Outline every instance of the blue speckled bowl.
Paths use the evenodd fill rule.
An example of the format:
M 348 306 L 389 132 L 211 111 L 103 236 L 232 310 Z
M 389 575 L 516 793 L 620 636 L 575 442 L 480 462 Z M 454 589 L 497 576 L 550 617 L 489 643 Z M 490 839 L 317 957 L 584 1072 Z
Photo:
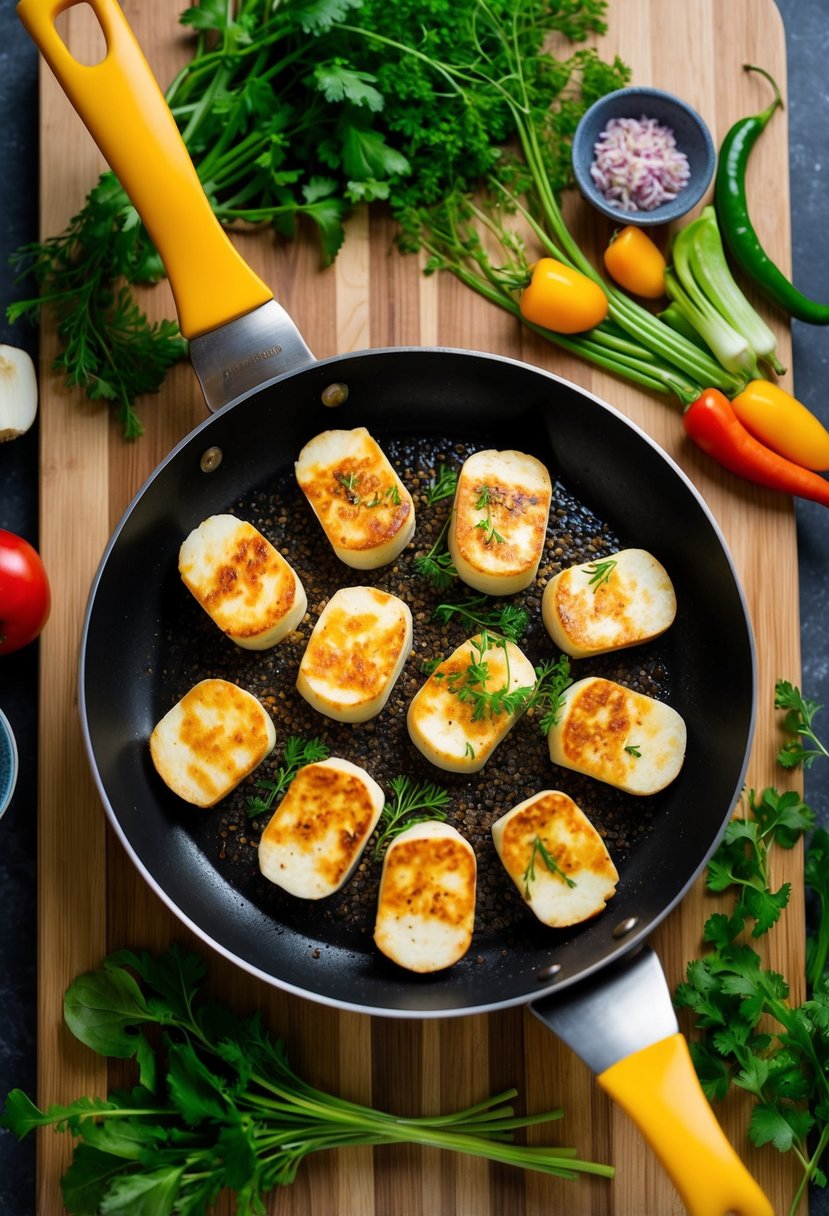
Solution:
M 10 725 L 2 710 L 0 710 L 0 818 L 4 814 L 11 801 L 16 784 L 18 767 L 18 756 L 15 738 Z
M 708 127 L 694 109 L 673 94 L 655 88 L 631 87 L 614 91 L 594 103 L 583 116 L 577 128 L 572 145 L 572 163 L 577 184 L 582 194 L 599 212 L 620 223 L 643 227 L 669 223 L 684 216 L 700 201 L 712 178 L 716 163 L 716 151 Z M 678 148 L 688 157 L 690 180 L 673 201 L 667 202 L 649 211 L 626 211 L 605 199 L 592 180 L 589 170 L 595 158 L 594 150 L 596 142 L 609 121 L 614 118 L 640 118 L 644 116 L 654 119 L 674 132 Z

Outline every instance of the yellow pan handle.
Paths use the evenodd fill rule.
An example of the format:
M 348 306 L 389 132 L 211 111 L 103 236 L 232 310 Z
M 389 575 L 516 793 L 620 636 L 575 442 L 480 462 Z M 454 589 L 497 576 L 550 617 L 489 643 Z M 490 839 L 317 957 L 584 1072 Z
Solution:
M 272 293 L 240 257 L 214 215 L 166 101 L 116 0 L 19 0 L 17 13 L 138 211 L 166 267 L 173 290 L 181 331 L 188 338 L 196 337 L 253 310 L 272 298 Z M 67 49 L 54 24 L 59 14 L 80 2 L 88 3 L 95 13 L 106 41 L 106 56 L 92 66 L 78 62 Z
M 685 1038 L 676 1033 L 619 1061 L 597 1076 L 600 1085 L 634 1121 L 668 1172 L 691 1216 L 774 1216 L 772 1206 L 730 1145 L 700 1087 Z

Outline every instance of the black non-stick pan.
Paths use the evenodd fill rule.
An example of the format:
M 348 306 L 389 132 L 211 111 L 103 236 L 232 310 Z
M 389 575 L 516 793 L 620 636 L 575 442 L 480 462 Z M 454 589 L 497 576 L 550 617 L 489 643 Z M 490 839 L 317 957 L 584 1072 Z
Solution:
M 420 348 L 369 351 L 317 362 L 269 290 L 242 261 L 214 218 L 165 102 L 115 0 L 90 0 L 106 38 L 107 55 L 94 66 L 78 64 L 55 31 L 56 16 L 78 0 L 21 0 L 19 14 L 132 198 L 165 261 L 195 368 L 213 414 L 170 454 L 135 496 L 105 552 L 91 592 L 81 654 L 80 697 L 85 739 L 106 812 L 127 852 L 158 896 L 211 946 L 264 980 L 301 996 L 364 1013 L 405 1017 L 457 1015 L 526 1003 L 588 1061 L 602 1084 L 639 1123 L 693 1214 L 765 1216 L 772 1210 L 720 1130 L 697 1084 L 660 967 L 644 940 L 686 893 L 711 854 L 742 786 L 754 726 L 754 648 L 744 600 L 719 530 L 691 482 L 645 434 L 611 407 L 566 381 L 514 360 L 465 351 Z M 617 894 L 604 914 L 572 930 L 547 930 L 506 897 L 493 920 L 482 907 L 471 954 L 453 968 L 424 978 L 395 967 L 376 952 L 357 903 L 315 909 L 269 891 L 253 865 L 227 855 L 224 810 L 195 813 L 161 784 L 150 763 L 148 739 L 155 722 L 197 676 L 225 672 L 253 690 L 266 689 L 281 737 L 303 725 L 289 658 L 238 653 L 209 623 L 181 585 L 176 562 L 182 539 L 206 516 L 230 510 L 251 514 L 284 546 L 299 545 L 304 580 L 325 580 L 325 543 L 294 484 L 293 463 L 304 442 L 322 429 L 363 425 L 413 475 L 474 447 L 516 447 L 539 455 L 555 478 L 554 543 L 578 560 L 595 545 L 636 545 L 657 554 L 676 583 L 679 613 L 669 632 L 628 660 L 621 674 L 654 688 L 680 711 L 688 726 L 688 752 L 680 775 L 664 793 L 644 800 L 548 768 L 543 779 L 584 798 L 611 844 L 621 875 Z M 526 778 L 505 750 L 476 778 L 448 782 L 475 814 L 504 791 Z M 390 713 L 375 730 L 377 764 L 423 763 Z M 322 402 L 334 382 L 348 387 L 348 402 L 335 413 Z M 332 736 L 337 747 L 358 746 L 359 727 Z M 358 582 L 354 572 L 340 567 L 342 582 Z M 406 578 L 406 553 L 393 577 Z

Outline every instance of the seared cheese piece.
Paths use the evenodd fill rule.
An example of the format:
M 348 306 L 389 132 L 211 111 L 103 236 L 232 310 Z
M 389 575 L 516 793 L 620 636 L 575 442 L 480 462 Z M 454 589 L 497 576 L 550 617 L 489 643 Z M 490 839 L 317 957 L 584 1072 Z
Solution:
M 590 677 L 572 684 L 564 693 L 558 721 L 548 732 L 549 755 L 554 763 L 585 774 L 635 795 L 648 795 L 658 792 L 675 779 L 683 764 L 686 746 L 686 728 L 683 718 L 669 705 L 604 678 Z
M 676 597 L 673 585 L 664 567 L 647 551 L 640 549 L 625 549 L 610 555 L 563 570 L 548 583 L 542 598 L 542 616 L 546 629 L 559 649 L 576 658 L 598 655 L 644 642 L 660 635 L 672 624 L 676 613 Z
M 494 845 L 504 867 L 530 909 L 541 922 L 552 927 L 564 927 L 582 922 L 601 912 L 615 892 L 619 876 L 602 838 L 582 811 L 568 795 L 559 791 L 545 790 L 522 802 L 496 821 L 491 828 Z
M 491 634 L 478 634 L 466 641 L 440 664 L 410 702 L 407 718 L 408 731 L 413 742 L 432 764 L 449 771 L 472 774 L 480 769 L 523 712 L 523 702 L 513 711 L 492 712 L 489 708 L 480 713 L 478 693 L 513 692 L 519 688 L 534 689 L 536 678 L 533 666 L 516 644 Z M 475 681 L 472 667 L 486 663 L 486 678 L 483 684 Z
M 297 773 L 261 836 L 257 853 L 262 876 L 294 896 L 311 900 L 322 899 L 336 892 L 346 881 L 357 864 L 380 815 L 384 802 L 382 789 L 365 770 L 343 758 L 332 757 L 303 767 Z
M 412 537 L 416 525 L 413 499 L 382 450 L 366 429 L 360 426 L 352 430 L 330 430 L 317 434 L 301 451 L 295 466 L 297 481 L 324 530 L 338 558 L 349 566 L 360 569 L 372 569 L 388 564 L 396 558 Z
M 450 824 L 428 820 L 410 827 L 393 840 L 386 851 L 379 890 L 374 939 L 381 952 L 400 966 L 415 972 L 426 973 L 442 970 L 456 963 L 468 951 L 473 933 L 476 896 L 476 859 L 472 847 Z
M 460 578 L 470 586 L 486 594 L 500 596 L 513 594 L 528 587 L 535 578 L 543 550 L 551 500 L 551 481 L 546 467 L 534 457 L 514 450 L 482 450 L 470 456 L 461 468 L 455 496 L 452 520 L 447 537 L 449 551 Z
M 301 695 L 319 712 L 339 721 L 354 723 L 364 722 L 378 714 L 384 706 L 412 648 L 412 619 L 409 607 L 398 597 L 372 587 L 358 586 L 340 589 L 332 596 L 315 625 L 300 664 L 296 686 Z
M 272 750 L 275 743 L 275 729 L 268 712 L 252 694 L 225 679 L 205 679 L 194 686 L 156 725 L 150 737 L 150 752 L 156 770 L 171 790 L 188 802 L 201 807 L 212 807 L 253 771 Z
M 208 517 L 184 540 L 179 553 L 179 571 L 184 584 L 221 630 L 240 647 L 257 650 L 270 648 L 298 626 L 307 608 L 306 594 L 295 571 L 267 539 L 251 524 L 227 514 Z

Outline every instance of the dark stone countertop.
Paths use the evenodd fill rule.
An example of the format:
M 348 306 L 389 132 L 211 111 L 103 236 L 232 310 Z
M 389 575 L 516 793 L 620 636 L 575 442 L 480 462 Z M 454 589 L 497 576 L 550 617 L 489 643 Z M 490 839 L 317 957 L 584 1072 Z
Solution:
M 36 954 L 36 852 L 37 644 L 0 660 L 0 704 L 13 725 L 21 755 L 21 772 L 12 805 L 0 825 L 0 889 L 3 899 L 0 940 L 0 1102 L 12 1086 L 35 1092 Z M 829 250 L 825 227 L 829 214 L 826 190 L 829 177 L 829 126 L 826 115 L 826 65 L 829 54 L 829 21 L 825 0 L 777 0 L 787 32 L 791 201 L 794 279 L 803 292 L 825 300 Z M 21 244 L 37 238 L 37 54 L 10 5 L 0 6 L 0 113 L 3 117 L 0 165 L 0 341 L 25 347 L 36 356 L 37 333 L 18 324 L 13 331 L 5 319 L 5 306 L 15 297 L 9 257 Z M 829 543 L 829 513 L 817 504 L 797 503 L 804 694 L 829 706 L 829 589 L 825 575 Z M 36 428 L 25 437 L 0 447 L 0 526 L 22 535 L 38 546 L 37 432 Z M 829 396 L 825 391 L 829 370 L 829 332 L 794 322 L 795 393 L 829 426 Z M 0 1132 L 0 1211 L 8 1216 L 27 1216 L 35 1211 L 34 1144 Z M 829 823 L 829 766 L 817 766 L 806 774 L 806 796 L 824 824 Z M 812 1190 L 809 1202 L 813 1216 L 829 1215 L 829 1194 Z M 772 554 L 768 577 L 774 577 Z

